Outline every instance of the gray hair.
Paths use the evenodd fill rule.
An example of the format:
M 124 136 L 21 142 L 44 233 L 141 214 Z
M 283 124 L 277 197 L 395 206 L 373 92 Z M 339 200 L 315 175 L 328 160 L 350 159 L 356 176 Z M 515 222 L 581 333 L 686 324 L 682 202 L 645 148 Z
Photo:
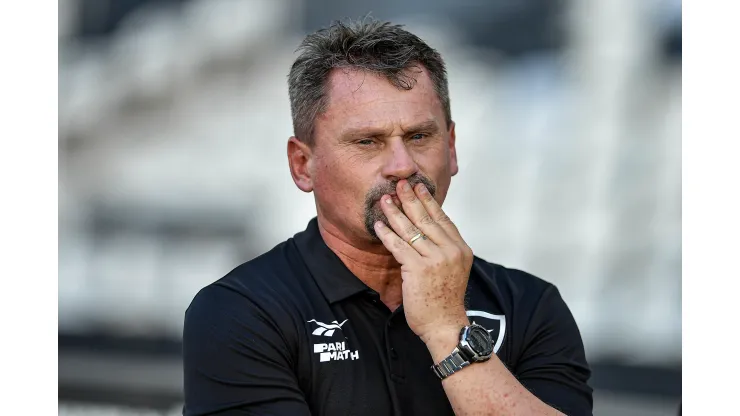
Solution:
M 294 133 L 297 138 L 310 145 L 314 144 L 314 123 L 317 116 L 326 110 L 327 101 L 326 84 L 331 70 L 335 68 L 357 69 L 375 73 L 386 77 L 391 84 L 401 89 L 410 90 L 417 82 L 411 73 L 420 71 L 417 65 L 422 65 L 428 72 L 444 111 L 448 127 L 451 122 L 450 102 L 445 64 L 440 54 L 415 35 L 403 29 L 401 25 L 396 25 L 371 19 L 364 19 L 363 21 L 335 22 L 330 26 L 308 35 L 299 46 L 300 55 L 292 65 L 288 79 Z

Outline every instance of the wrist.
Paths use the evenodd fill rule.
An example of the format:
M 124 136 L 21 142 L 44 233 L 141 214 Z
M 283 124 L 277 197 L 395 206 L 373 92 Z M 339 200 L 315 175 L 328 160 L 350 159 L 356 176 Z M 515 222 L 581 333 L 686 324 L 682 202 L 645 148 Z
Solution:
M 446 358 L 456 348 L 460 341 L 460 335 L 462 328 L 470 324 L 466 314 L 445 324 L 434 327 L 420 335 L 420 337 L 429 350 L 435 364 Z

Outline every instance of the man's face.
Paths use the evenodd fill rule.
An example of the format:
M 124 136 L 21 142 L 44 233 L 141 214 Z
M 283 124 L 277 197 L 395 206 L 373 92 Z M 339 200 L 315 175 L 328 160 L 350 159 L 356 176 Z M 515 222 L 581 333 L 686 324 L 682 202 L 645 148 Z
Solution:
M 389 224 L 379 205 L 382 194 L 392 194 L 396 204 L 401 205 L 395 196 L 398 180 L 407 179 L 411 184 L 424 183 L 440 204 L 444 201 L 452 176 L 457 173 L 454 126 L 447 126 L 443 109 L 426 70 L 422 68 L 420 72 L 411 73 L 417 81 L 412 89 L 405 90 L 395 87 L 384 77 L 358 70 L 334 70 L 327 81 L 328 104 L 325 112 L 317 117 L 314 128 L 315 136 L 312 169 L 313 188 L 319 212 L 333 224 L 359 237 L 379 241 L 372 225 L 379 219 Z

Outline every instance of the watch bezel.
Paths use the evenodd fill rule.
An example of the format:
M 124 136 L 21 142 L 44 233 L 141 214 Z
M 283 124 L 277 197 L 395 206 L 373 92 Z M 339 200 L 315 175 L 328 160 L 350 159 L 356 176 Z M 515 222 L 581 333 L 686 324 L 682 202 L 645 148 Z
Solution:
M 459 350 L 468 361 L 473 362 L 482 362 L 490 359 L 493 355 L 493 340 L 490 333 L 483 326 L 473 323 L 471 325 L 463 327 L 460 334 L 460 342 L 458 346 Z M 491 346 L 490 351 L 492 353 L 485 355 L 481 354 L 473 348 L 468 339 L 473 328 L 482 330 Z

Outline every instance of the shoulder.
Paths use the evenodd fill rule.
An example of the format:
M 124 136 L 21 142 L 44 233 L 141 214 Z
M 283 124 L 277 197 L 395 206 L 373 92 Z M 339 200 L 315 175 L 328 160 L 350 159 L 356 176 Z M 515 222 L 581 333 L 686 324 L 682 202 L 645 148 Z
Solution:
M 518 298 L 523 297 L 535 300 L 540 298 L 547 292 L 556 289 L 554 285 L 544 279 L 522 270 L 506 267 L 502 265 L 489 262 L 481 258 L 476 256 L 473 263 L 473 275 L 480 279 L 483 284 L 495 287 L 498 290 L 507 293 L 511 296 Z
M 522 347 L 535 339 L 544 339 L 543 334 L 560 334 L 555 338 L 572 343 L 577 349 L 582 350 L 581 336 L 573 315 L 557 287 L 553 284 L 543 279 L 521 270 L 512 269 L 476 258 L 474 265 L 477 269 L 476 276 L 488 286 L 493 288 L 508 306 L 508 310 L 514 321 L 513 329 L 515 338 L 522 342 Z
M 484 291 L 491 294 L 502 306 L 503 312 L 516 318 L 516 326 L 520 329 L 531 328 L 531 325 L 537 325 L 551 321 L 564 319 L 572 321 L 572 316 L 559 290 L 553 283 L 525 271 L 492 263 L 476 257 L 474 261 L 469 291 Z
M 235 296 L 252 300 L 256 302 L 263 300 L 272 301 L 289 297 L 295 293 L 296 283 L 305 279 L 305 266 L 292 238 L 282 242 L 266 252 L 254 258 L 239 265 L 222 277 L 202 289 L 197 295 L 195 301 L 200 297 L 209 297 L 214 296 L 211 292 L 231 291 Z
M 212 286 L 218 286 L 230 289 L 245 296 L 253 296 L 262 297 L 272 291 L 283 289 L 289 281 L 295 278 L 296 272 L 295 263 L 300 260 L 291 239 L 278 244 L 270 250 L 255 258 L 241 264 L 213 283 Z
M 292 275 L 282 270 L 282 244 L 269 252 L 237 267 L 223 277 L 201 289 L 194 297 L 185 313 L 182 340 L 183 377 L 185 404 L 184 415 L 209 414 L 239 407 L 258 408 L 274 398 L 274 408 L 290 408 L 290 402 L 301 408 L 303 397 L 296 394 L 294 367 L 299 359 L 299 330 L 290 302 L 276 287 L 285 286 Z M 264 379 L 274 380 L 269 389 L 263 389 Z M 261 389 L 249 388 L 256 385 Z
M 219 322 L 221 327 L 228 327 L 228 323 L 237 324 L 247 322 L 268 322 L 281 327 L 289 327 L 292 319 L 291 295 L 295 294 L 296 282 L 301 280 L 296 262 L 300 261 L 290 239 L 279 244 L 269 251 L 238 266 L 222 277 L 199 290 L 184 313 L 186 330 L 201 323 L 212 326 L 209 322 Z

